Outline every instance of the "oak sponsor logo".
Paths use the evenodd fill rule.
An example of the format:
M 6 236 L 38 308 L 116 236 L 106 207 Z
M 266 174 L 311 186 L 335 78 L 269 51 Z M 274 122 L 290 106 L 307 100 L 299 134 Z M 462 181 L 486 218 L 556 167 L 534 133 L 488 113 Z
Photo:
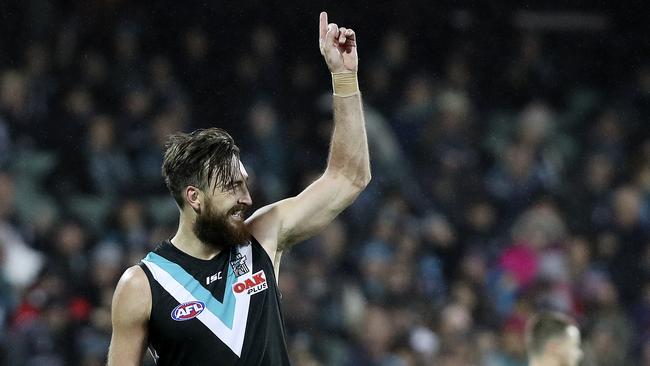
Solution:
M 233 284 L 233 291 L 237 294 L 245 293 L 251 295 L 262 291 L 268 289 L 268 284 L 263 269 L 254 274 L 250 277 L 246 279 Z
M 192 319 L 199 315 L 205 308 L 205 303 L 200 301 L 189 301 L 181 304 L 174 308 L 171 313 L 171 317 L 176 321 L 183 321 Z

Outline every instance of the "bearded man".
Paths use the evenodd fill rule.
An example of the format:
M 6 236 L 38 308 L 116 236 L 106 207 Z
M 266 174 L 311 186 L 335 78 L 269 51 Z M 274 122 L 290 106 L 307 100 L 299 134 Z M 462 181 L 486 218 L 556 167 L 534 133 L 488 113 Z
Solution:
M 354 31 L 328 22 L 326 13 L 321 13 L 319 28 L 320 50 L 332 75 L 333 89 L 334 129 L 327 166 L 322 176 L 298 195 L 263 207 L 246 219 L 245 211 L 252 203 L 247 184 L 248 175 L 239 159 L 239 150 L 230 136 L 218 127 L 170 136 L 164 156 L 163 173 L 166 183 L 180 210 L 179 226 L 175 236 L 161 243 L 139 263 L 126 271 L 117 285 L 112 304 L 113 331 L 108 358 L 109 366 L 139 365 L 147 347 L 158 365 L 289 365 L 277 280 L 282 253 L 293 244 L 314 235 L 351 204 L 370 181 L 368 147 L 357 77 L 358 58 Z

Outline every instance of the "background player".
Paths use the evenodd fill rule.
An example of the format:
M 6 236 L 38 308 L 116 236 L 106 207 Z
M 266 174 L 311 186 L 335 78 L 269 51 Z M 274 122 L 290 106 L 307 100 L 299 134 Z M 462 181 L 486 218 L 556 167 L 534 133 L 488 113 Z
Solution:
M 579 364 L 583 355 L 581 348 L 581 341 L 580 332 L 574 321 L 567 316 L 556 312 L 545 312 L 537 315 L 531 319 L 527 327 L 527 349 L 529 356 L 530 366 L 575 366 Z

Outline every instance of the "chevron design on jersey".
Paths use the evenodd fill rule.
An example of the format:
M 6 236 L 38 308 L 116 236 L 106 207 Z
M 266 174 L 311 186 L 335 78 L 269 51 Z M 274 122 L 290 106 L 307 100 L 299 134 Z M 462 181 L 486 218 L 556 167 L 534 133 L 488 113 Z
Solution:
M 180 304 L 193 301 L 201 301 L 206 304 L 205 309 L 195 317 L 202 323 L 239 357 L 243 346 L 250 302 L 250 297 L 247 293 L 238 294 L 233 291 L 232 286 L 238 279 L 229 265 L 223 301 L 218 300 L 198 281 L 177 264 L 155 253 L 149 253 L 142 261 L 151 272 L 156 281 Z M 240 253 L 245 256 L 247 268 L 253 268 L 251 246 L 240 247 Z M 247 277 L 243 275 L 240 280 Z M 250 272 L 247 276 L 251 276 Z

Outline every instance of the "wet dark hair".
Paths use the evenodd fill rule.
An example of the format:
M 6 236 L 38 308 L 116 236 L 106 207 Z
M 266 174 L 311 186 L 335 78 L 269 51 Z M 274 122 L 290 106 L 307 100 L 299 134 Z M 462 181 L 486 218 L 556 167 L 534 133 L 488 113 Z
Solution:
M 526 332 L 526 345 L 528 352 L 532 355 L 541 355 L 544 351 L 544 347 L 549 340 L 566 336 L 566 332 L 568 327 L 577 325 L 573 319 L 566 315 L 559 312 L 551 311 L 545 311 L 536 315 L 528 322 Z
M 184 206 L 183 192 L 186 187 L 191 185 L 203 190 L 219 188 L 225 190 L 230 187 L 240 172 L 239 163 L 239 149 L 236 145 L 233 138 L 224 130 L 219 128 L 209 128 L 194 131 L 190 133 L 176 133 L 169 136 L 166 142 L 162 171 L 166 186 L 180 207 Z M 214 178 L 215 186 L 209 187 Z

